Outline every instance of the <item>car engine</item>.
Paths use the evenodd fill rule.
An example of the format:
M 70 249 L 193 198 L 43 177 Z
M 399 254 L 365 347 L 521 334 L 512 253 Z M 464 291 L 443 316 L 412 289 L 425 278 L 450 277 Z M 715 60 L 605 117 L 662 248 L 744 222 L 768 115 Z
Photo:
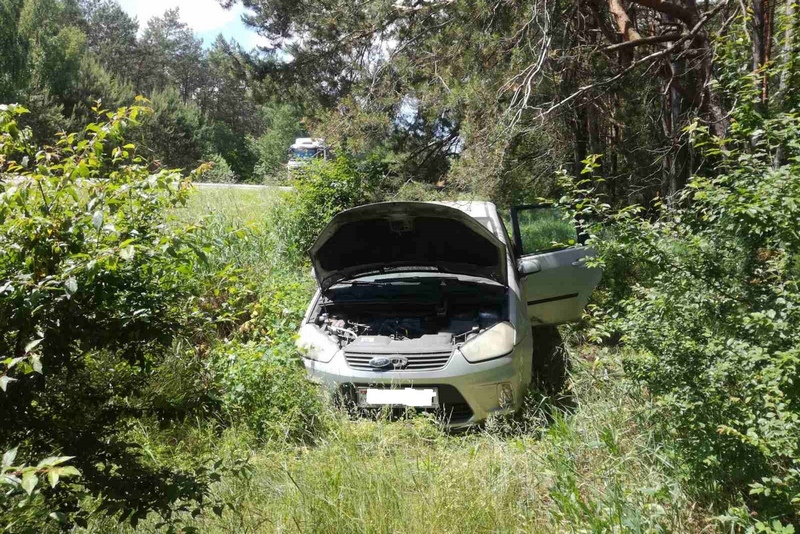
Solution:
M 387 285 L 382 284 L 365 291 L 361 288 L 357 291 L 343 291 L 325 296 L 314 321 L 322 330 L 339 341 L 340 349 L 365 336 L 381 336 L 393 341 L 417 340 L 422 338 L 433 339 L 440 343 L 447 338 L 451 344 L 462 343 L 469 337 L 505 319 L 507 315 L 505 292 L 503 288 L 481 284 L 463 284 L 452 282 L 448 284 L 410 284 L 397 291 L 396 287 L 389 291 L 381 292 Z

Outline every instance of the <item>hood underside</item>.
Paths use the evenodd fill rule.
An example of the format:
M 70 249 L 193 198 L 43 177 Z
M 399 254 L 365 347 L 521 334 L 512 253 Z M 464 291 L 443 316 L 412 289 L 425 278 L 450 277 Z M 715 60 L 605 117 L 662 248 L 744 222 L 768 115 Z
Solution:
M 344 211 L 335 216 L 321 233 L 309 251 L 317 280 L 323 291 L 340 281 L 366 274 L 419 269 L 433 269 L 443 272 L 484 277 L 506 285 L 506 246 L 493 234 L 476 220 L 463 211 L 449 206 L 422 202 L 387 202 L 362 206 Z

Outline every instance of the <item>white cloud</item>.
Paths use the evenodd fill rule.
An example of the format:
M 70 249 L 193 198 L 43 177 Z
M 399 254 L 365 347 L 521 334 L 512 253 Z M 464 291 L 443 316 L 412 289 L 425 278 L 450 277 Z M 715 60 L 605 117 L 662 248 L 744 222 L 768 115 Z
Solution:
M 229 10 L 223 9 L 217 0 L 120 0 L 121 7 L 129 14 L 137 18 L 140 26 L 140 32 L 146 25 L 148 20 L 155 16 L 161 16 L 166 10 L 177 7 L 180 11 L 180 19 L 193 29 L 197 33 L 202 33 L 220 29 L 224 26 L 238 20 L 243 12 L 243 8 L 238 4 Z

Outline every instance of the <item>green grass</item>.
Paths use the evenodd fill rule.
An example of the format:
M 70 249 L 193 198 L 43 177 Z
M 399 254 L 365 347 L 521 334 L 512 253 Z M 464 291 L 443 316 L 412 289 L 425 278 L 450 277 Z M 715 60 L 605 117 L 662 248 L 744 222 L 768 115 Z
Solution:
M 284 198 L 292 193 L 268 187 L 255 189 L 198 187 L 187 203 L 176 215 L 180 221 L 202 223 L 213 244 L 207 254 L 212 268 L 228 265 L 247 270 L 250 274 L 263 273 L 258 276 L 264 283 L 289 277 L 295 281 L 302 280 L 311 284 L 310 269 L 297 270 L 297 265 L 305 255 L 302 251 L 288 250 L 284 223 L 287 206 Z
M 547 424 L 540 405 L 532 401 L 520 418 L 490 421 L 484 429 L 464 434 L 447 434 L 424 416 L 394 422 L 353 420 L 335 412 L 331 431 L 315 446 L 295 446 L 283 443 L 257 444 L 248 433 L 236 427 L 225 431 L 214 446 L 232 457 L 250 455 L 252 470 L 248 477 L 225 477 L 214 490 L 216 495 L 232 505 L 219 518 L 209 512 L 188 522 L 202 532 L 471 532 L 682 532 L 714 530 L 707 514 L 693 505 L 676 481 L 669 458 L 661 452 L 619 370 L 618 357 L 607 350 L 581 353 L 576 360 L 573 394 L 577 407 L 571 415 L 558 414 Z M 201 424 L 187 441 L 215 439 Z M 93 527 L 94 532 L 129 531 L 102 521 Z M 143 532 L 155 531 L 152 521 L 140 527 Z M 175 452 L 162 447 L 160 454 L 169 455 Z M 185 455 L 193 446 L 183 445 Z M 158 448 L 148 444 L 148 452 Z
M 247 484 L 227 481 L 218 489 L 238 505 L 235 512 L 227 513 L 220 519 L 204 518 L 196 524 L 202 531 L 213 532 L 254 530 L 304 532 L 519 532 L 647 530 L 689 531 L 699 528 L 701 520 L 669 476 L 668 460 L 660 456 L 646 429 L 636 422 L 635 409 L 616 375 L 603 365 L 586 364 L 580 366 L 575 379 L 578 410 L 573 416 L 557 417 L 545 430 L 534 406 L 528 409 L 525 424 L 517 425 L 495 420 L 486 430 L 467 435 L 446 435 L 424 418 L 400 422 L 341 421 L 327 441 L 314 448 L 258 452 L 253 459 L 255 470 Z
M 572 221 L 563 219 L 559 211 L 549 208 L 542 208 L 530 210 L 522 210 L 518 215 L 523 252 L 527 254 L 574 244 L 577 236 L 576 229 Z
M 183 215 L 189 220 L 199 220 L 209 215 L 215 215 L 223 218 L 228 222 L 243 226 L 261 225 L 267 217 L 270 209 L 280 198 L 280 190 L 268 188 L 251 189 L 237 188 L 205 187 L 199 186 L 195 194 L 191 196 Z
M 490 420 L 483 428 L 454 435 L 441 430 L 436 422 L 422 416 L 396 421 L 353 419 L 328 406 L 324 414 L 327 430 L 310 445 L 283 440 L 259 441 L 243 422 L 228 425 L 202 418 L 164 429 L 155 421 L 139 421 L 130 436 L 157 465 L 187 465 L 212 453 L 227 459 L 249 457 L 249 476 L 226 475 L 213 488 L 213 496 L 228 504 L 220 518 L 208 510 L 196 518 L 181 518 L 200 532 L 318 532 L 322 533 L 381 532 L 708 532 L 718 529 L 709 512 L 698 507 L 682 490 L 680 474 L 648 423 L 643 392 L 633 387 L 621 372 L 620 353 L 581 345 L 573 349 L 572 408 L 568 413 L 552 407 L 548 401 L 532 395 L 519 417 Z M 277 288 L 292 287 L 293 294 L 278 297 L 281 306 L 301 308 L 313 287 L 307 270 L 279 255 L 281 201 L 278 193 L 270 190 L 203 189 L 195 195 L 181 217 L 203 220 L 217 243 L 208 260 L 216 266 L 230 264 L 262 279 L 261 298 L 270 303 Z M 132 532 L 131 528 L 101 516 L 93 517 L 88 532 Z M 139 525 L 138 532 L 158 532 L 156 517 Z M 294 325 L 287 322 L 280 335 L 289 336 Z

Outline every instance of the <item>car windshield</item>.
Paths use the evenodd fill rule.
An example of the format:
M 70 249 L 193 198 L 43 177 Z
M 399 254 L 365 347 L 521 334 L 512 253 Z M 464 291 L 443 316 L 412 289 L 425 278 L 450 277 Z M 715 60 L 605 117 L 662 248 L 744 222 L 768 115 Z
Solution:
M 416 267 L 418 268 L 400 269 L 389 272 L 378 273 L 374 272 L 368 273 L 364 273 L 358 276 L 339 282 L 334 287 L 341 286 L 395 283 L 416 283 L 430 280 L 440 284 L 443 279 L 450 279 L 467 283 L 476 283 L 492 285 L 502 285 L 497 282 L 486 278 L 467 275 L 441 272 L 437 269 L 428 267 Z
M 308 159 L 312 158 L 317 155 L 318 149 L 316 148 L 292 148 L 292 159 Z

